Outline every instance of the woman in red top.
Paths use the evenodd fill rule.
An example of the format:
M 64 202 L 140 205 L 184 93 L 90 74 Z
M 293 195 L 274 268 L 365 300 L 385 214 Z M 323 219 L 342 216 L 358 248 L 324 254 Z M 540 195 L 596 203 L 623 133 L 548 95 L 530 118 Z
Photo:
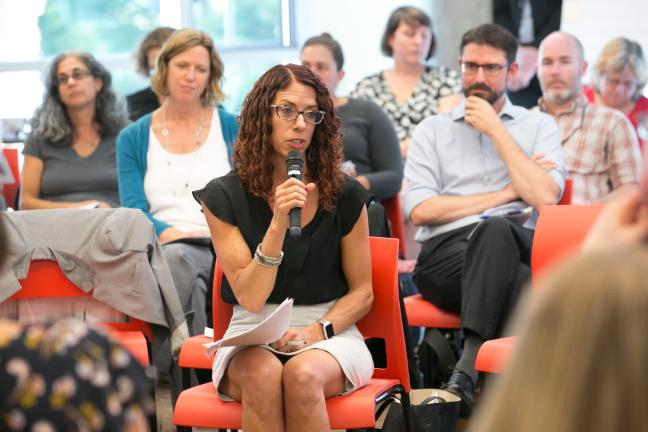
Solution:
M 644 144 L 648 139 L 648 99 L 642 93 L 648 79 L 648 73 L 645 59 L 640 45 L 634 41 L 621 37 L 612 40 L 606 44 L 594 65 L 592 87 L 584 89 L 585 94 L 590 102 L 620 110 L 626 114 L 638 133 L 640 146 L 643 152 Z

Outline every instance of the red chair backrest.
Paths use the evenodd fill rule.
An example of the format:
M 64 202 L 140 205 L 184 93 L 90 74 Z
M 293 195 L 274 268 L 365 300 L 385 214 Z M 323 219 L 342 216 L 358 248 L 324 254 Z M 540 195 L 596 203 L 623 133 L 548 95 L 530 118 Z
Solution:
M 20 177 L 18 159 L 18 148 L 2 148 L 3 156 L 7 161 L 12 173 L 15 182 L 11 184 L 4 184 L 2 187 L 2 192 L 5 198 L 8 207 L 14 207 L 16 200 L 16 196 L 17 190 L 20 184 Z
M 399 249 L 403 258 L 406 258 L 405 228 L 402 208 L 399 193 L 393 196 L 382 200 L 382 205 L 384 206 L 387 218 L 390 224 L 392 237 L 399 239 Z
M 536 226 L 533 242 L 531 261 L 532 276 L 534 281 L 550 268 L 563 261 L 570 256 L 577 253 L 587 233 L 603 207 L 602 205 L 555 205 L 542 207 Z
M 397 270 L 398 248 L 398 239 L 390 238 L 370 237 L 370 243 L 372 270 L 372 281 L 374 296 L 372 308 L 356 325 L 365 338 L 378 338 L 384 340 L 386 351 L 386 368 L 374 368 L 374 378 L 385 378 L 398 379 L 408 393 L 411 389 L 408 370 L 407 357 L 398 296 L 398 274 Z M 215 341 L 222 338 L 231 318 L 232 312 L 232 305 L 223 302 L 221 298 L 221 281 L 223 274 L 217 259 L 216 264 L 213 293 L 213 309 L 214 335 Z
M 26 278 L 19 280 L 21 289 L 8 298 L 14 300 L 70 297 L 92 297 L 92 292 L 85 292 L 68 279 L 61 270 L 55 261 L 45 260 L 35 260 L 30 263 L 29 273 Z M 131 317 L 129 322 L 101 323 L 114 330 L 127 331 L 141 331 L 147 338 L 150 342 L 152 336 L 152 332 L 149 324 Z

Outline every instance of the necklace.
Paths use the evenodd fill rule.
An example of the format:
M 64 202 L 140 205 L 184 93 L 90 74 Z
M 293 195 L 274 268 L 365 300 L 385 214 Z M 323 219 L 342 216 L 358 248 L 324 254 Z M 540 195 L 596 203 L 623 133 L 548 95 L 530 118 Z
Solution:
M 172 190 L 172 195 L 176 197 L 181 197 L 187 194 L 190 188 L 191 178 L 193 173 L 199 150 L 201 146 L 201 142 L 200 138 L 203 130 L 203 109 L 201 108 L 198 126 L 195 133 L 195 137 L 194 146 L 191 152 L 193 153 L 190 166 L 186 171 L 184 178 L 180 178 L 182 186 L 179 190 Z M 163 139 L 162 145 L 166 151 L 167 165 L 169 172 L 171 178 L 179 176 L 177 165 L 175 170 L 171 161 L 171 155 L 173 154 L 169 149 L 169 137 L 170 133 L 166 123 L 166 112 L 167 108 L 166 105 L 162 113 L 162 127 L 161 132 Z
M 170 133 L 166 125 L 166 118 L 167 106 L 165 106 L 162 115 L 162 128 L 161 133 L 163 137 L 164 145 L 165 149 L 169 152 L 168 140 Z M 201 143 L 200 139 L 203 127 L 203 110 L 201 106 L 198 128 L 195 133 L 195 148 L 199 148 Z

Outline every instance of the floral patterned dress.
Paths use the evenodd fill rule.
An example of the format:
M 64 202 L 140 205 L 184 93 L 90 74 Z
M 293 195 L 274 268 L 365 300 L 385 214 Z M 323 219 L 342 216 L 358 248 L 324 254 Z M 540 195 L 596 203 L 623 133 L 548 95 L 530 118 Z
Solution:
M 49 327 L 39 326 L 26 327 L 13 338 L 0 338 L 0 430 L 49 432 L 60 431 L 122 431 L 127 420 L 131 420 L 136 416 L 143 416 L 144 421 L 155 409 L 152 393 L 153 383 L 149 373 L 119 345 L 99 329 L 92 329 L 79 320 L 65 319 Z
M 360 80 L 349 96 L 354 97 L 368 99 L 382 108 L 391 120 L 397 133 L 399 141 L 410 138 L 415 127 L 425 118 L 438 113 L 438 102 L 440 98 L 461 92 L 462 90 L 460 77 L 456 71 L 443 67 L 433 67 L 427 66 L 408 101 L 399 102 L 388 83 L 383 71 Z

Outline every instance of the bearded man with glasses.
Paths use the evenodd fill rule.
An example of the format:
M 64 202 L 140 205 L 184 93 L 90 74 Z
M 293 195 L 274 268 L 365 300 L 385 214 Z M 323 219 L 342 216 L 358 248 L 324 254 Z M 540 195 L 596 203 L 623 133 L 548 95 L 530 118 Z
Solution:
M 530 251 L 538 208 L 559 201 L 564 184 L 565 172 L 563 167 L 558 126 L 550 116 L 513 105 L 506 95 L 507 83 L 519 69 L 515 61 L 517 41 L 511 33 L 499 25 L 485 24 L 467 31 L 462 37 L 460 64 L 465 101 L 452 111 L 427 118 L 415 129 L 405 169 L 406 180 L 405 211 L 414 224 L 420 227 L 415 239 L 423 244 L 414 272 L 414 281 L 424 298 L 444 309 L 460 312 L 465 339 L 463 353 L 445 388 L 462 398 L 462 414 L 469 415 L 473 406 L 473 389 L 477 380 L 474 362 L 479 348 L 484 341 L 498 336 L 529 275 Z

